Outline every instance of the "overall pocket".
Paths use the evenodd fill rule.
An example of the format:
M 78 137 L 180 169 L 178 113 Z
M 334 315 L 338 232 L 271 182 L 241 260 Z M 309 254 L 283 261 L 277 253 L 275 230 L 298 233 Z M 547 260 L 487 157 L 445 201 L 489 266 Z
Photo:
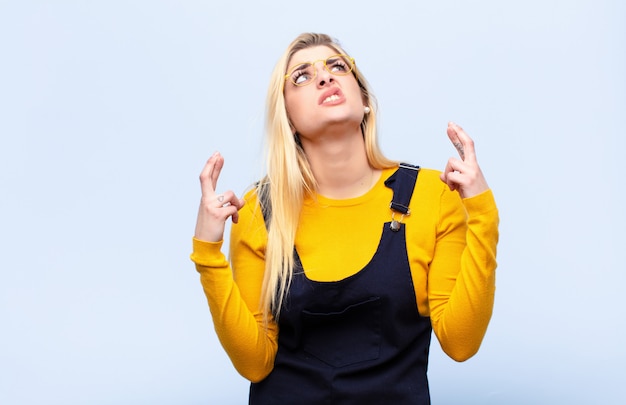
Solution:
M 380 297 L 372 297 L 363 301 L 352 304 L 340 310 L 327 312 L 303 310 L 302 315 L 303 329 L 302 339 L 304 351 L 314 356 L 320 360 L 334 367 L 341 367 L 378 358 L 380 354 L 381 334 L 381 302 Z

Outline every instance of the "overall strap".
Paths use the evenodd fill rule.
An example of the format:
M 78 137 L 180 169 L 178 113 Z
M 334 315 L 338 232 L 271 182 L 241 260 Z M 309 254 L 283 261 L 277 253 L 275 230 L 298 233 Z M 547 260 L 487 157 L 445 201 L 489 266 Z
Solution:
M 396 232 L 400 229 L 401 221 L 405 216 L 410 215 L 409 204 L 411 200 L 417 179 L 420 167 L 405 163 L 400 163 L 398 170 L 385 181 L 385 185 L 393 190 L 393 197 L 390 206 L 392 213 L 391 229 Z M 399 221 L 395 219 L 395 212 L 401 213 L 401 217 Z

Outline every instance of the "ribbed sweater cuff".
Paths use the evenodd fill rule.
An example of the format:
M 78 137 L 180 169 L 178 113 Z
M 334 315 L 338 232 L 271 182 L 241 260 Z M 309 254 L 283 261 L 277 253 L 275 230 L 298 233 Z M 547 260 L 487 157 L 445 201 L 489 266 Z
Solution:
M 463 203 L 467 211 L 470 216 L 477 216 L 485 214 L 497 209 L 495 199 L 492 191 L 493 190 L 489 189 L 475 196 L 463 199 Z
M 199 267 L 217 268 L 228 267 L 228 262 L 225 256 L 221 251 L 223 240 L 218 242 L 208 242 L 192 238 L 193 247 L 193 251 L 190 257 L 191 259 L 198 267 L 198 271 L 202 270 Z

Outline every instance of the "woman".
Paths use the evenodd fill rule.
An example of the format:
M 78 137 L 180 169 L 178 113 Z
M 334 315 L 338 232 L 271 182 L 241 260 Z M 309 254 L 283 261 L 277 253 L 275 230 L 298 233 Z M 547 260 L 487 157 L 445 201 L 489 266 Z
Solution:
M 472 141 L 460 127 L 450 122 L 446 131 L 462 159 L 450 159 L 442 173 L 394 162 L 383 156 L 376 141 L 376 104 L 353 60 L 329 36 L 318 34 L 302 34 L 291 43 L 273 72 L 267 100 L 267 177 L 241 200 L 231 191 L 216 193 L 216 185 L 225 160 L 217 153 L 210 157 L 200 176 L 202 195 L 192 253 L 212 313 L 217 335 L 237 370 L 252 382 L 249 402 L 262 404 L 381 403 L 430 403 L 426 373 L 430 338 L 433 329 L 444 351 L 456 361 L 464 361 L 477 352 L 491 317 L 494 300 L 498 214 L 493 196 L 478 165 Z M 226 219 L 231 218 L 230 264 L 221 250 Z

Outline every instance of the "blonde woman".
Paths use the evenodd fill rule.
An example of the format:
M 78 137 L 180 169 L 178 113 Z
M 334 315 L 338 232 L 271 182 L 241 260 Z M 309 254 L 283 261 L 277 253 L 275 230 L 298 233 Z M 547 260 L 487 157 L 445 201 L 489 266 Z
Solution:
M 492 194 L 477 162 L 472 139 L 458 126 L 450 122 L 446 131 L 461 159 L 450 159 L 442 173 L 386 159 L 376 143 L 376 103 L 354 59 L 326 34 L 302 34 L 291 43 L 273 71 L 267 99 L 267 176 L 241 200 L 231 191 L 217 193 L 216 186 L 225 159 L 217 153 L 210 157 L 200 176 L 202 194 L 192 253 L 209 305 L 218 337 L 237 370 L 251 382 L 250 404 L 394 403 L 427 405 L 430 401 L 426 371 L 432 330 L 445 352 L 456 361 L 465 361 L 477 352 L 487 328 L 494 302 L 498 211 Z M 229 261 L 221 251 L 226 219 L 232 218 Z

